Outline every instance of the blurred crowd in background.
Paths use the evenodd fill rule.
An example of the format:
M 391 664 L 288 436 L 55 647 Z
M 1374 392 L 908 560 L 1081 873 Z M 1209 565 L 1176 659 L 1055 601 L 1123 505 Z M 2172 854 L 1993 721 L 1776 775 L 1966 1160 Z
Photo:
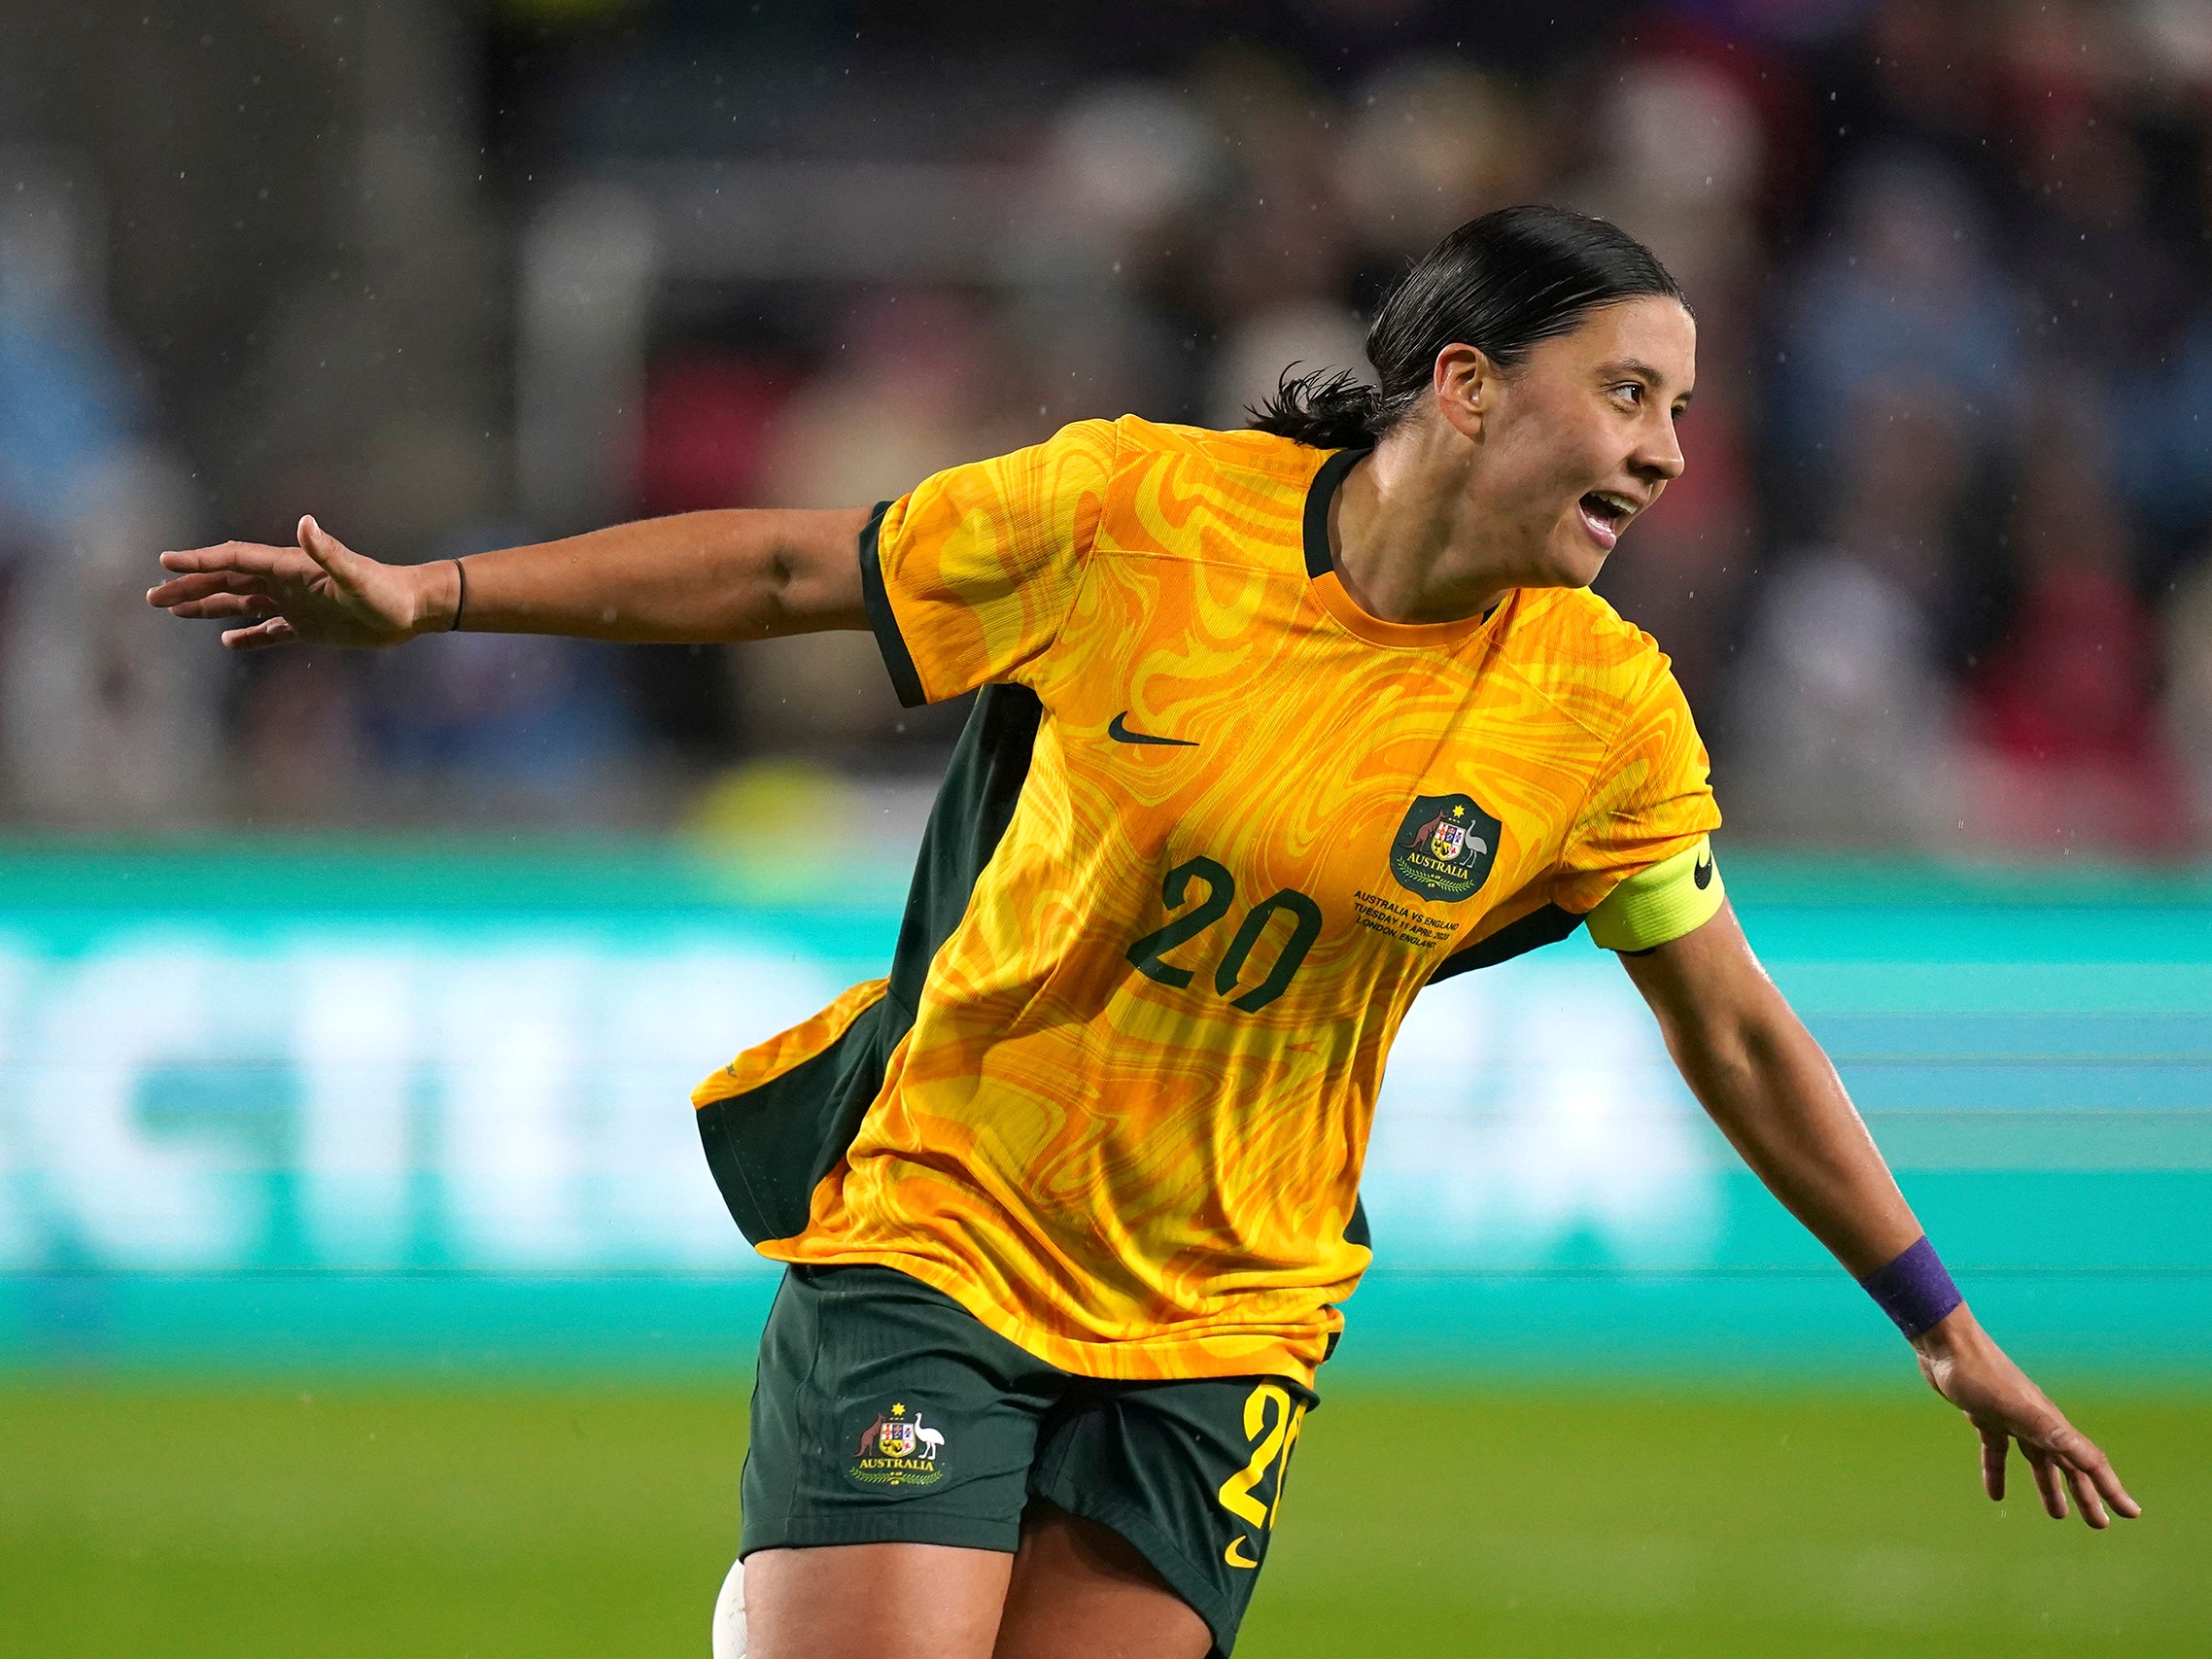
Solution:
M 240 660 L 142 605 L 156 550 L 229 537 L 283 541 L 302 510 L 363 552 L 410 562 L 556 535 L 629 516 L 726 505 L 859 505 L 1097 414 L 1236 427 L 1288 365 L 1363 367 L 1363 319 L 1412 257 L 1489 207 L 1543 199 L 1608 216 L 1650 243 L 1688 287 L 1701 323 L 1699 394 L 1681 431 L 1690 469 L 1614 554 L 1599 587 L 1669 650 L 1712 748 L 1723 808 L 1743 840 L 2012 856 L 2187 859 L 2212 842 L 2212 8 L 2193 0 L 1728 0 L 1512 7 L 1411 0 L 874 7 L 544 0 L 467 7 L 423 0 L 204 0 L 151 10 L 91 0 L 0 22 L 0 819 L 24 829 L 675 827 L 743 837 L 808 777 L 921 799 L 961 710 L 900 711 L 866 637 L 823 637 L 728 652 L 462 636 L 369 659 L 292 649 Z

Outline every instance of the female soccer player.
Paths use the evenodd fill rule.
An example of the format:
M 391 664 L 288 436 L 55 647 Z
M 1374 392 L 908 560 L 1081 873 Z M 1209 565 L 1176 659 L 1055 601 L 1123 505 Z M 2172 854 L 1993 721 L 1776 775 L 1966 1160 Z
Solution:
M 2017 1439 L 2051 1515 L 2138 1513 L 2104 1457 L 2000 1352 L 1957 1296 L 1824 1056 L 1758 966 L 1722 894 L 1706 755 L 1663 654 L 1587 590 L 1623 531 L 1683 468 L 1675 430 L 1694 380 L 1695 324 L 1674 280 L 1642 246 L 1607 223 L 1533 206 L 1489 214 L 1448 236 L 1385 302 L 1367 340 L 1379 391 L 1339 379 L 1290 383 L 1248 432 L 1215 432 L 1124 419 L 1077 423 L 1034 449 L 944 471 L 877 510 L 701 512 L 421 568 L 377 564 L 302 519 L 295 549 L 234 544 L 168 555 L 153 605 L 235 623 L 224 643 L 389 645 L 453 627 L 645 641 L 734 641 L 824 629 L 871 629 L 906 704 L 982 691 L 932 814 L 891 972 L 730 1063 L 694 1096 L 709 1162 L 740 1227 L 787 1271 L 762 1340 L 743 1494 L 743 1552 L 755 1659 L 1026 1659 L 1227 1654 L 1266 1551 L 1291 1453 L 1368 1253 L 1356 1189 L 1387 1047 L 1422 985 L 1589 928 L 1624 960 L 1691 1088 L 1752 1168 L 1901 1325 L 1929 1382 L 1972 1421 L 1992 1499 Z

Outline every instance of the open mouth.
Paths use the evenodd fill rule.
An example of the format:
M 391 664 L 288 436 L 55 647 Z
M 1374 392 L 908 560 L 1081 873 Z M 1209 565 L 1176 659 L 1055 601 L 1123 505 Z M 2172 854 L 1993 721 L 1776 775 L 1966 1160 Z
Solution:
M 1636 510 L 1635 503 L 1611 492 L 1592 491 L 1579 498 L 1578 508 L 1585 527 L 1596 541 L 1605 549 L 1612 549 L 1620 533 Z

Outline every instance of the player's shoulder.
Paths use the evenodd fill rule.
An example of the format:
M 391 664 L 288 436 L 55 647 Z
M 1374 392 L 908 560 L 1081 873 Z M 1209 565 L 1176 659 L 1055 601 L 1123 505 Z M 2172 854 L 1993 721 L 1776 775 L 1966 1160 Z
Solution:
M 1123 455 L 1133 463 L 1152 459 L 1180 465 L 1193 473 L 1215 471 L 1260 481 L 1274 481 L 1301 489 L 1308 484 L 1329 453 L 1279 435 L 1252 430 L 1220 430 L 1171 423 L 1154 422 L 1131 413 L 1111 423 Z
M 1288 578 L 1304 579 L 1302 530 L 1307 493 L 1329 453 L 1258 431 L 1225 431 L 1152 421 L 1130 414 L 1112 423 L 1120 445 L 1105 507 L 1106 543 L 1124 554 L 1153 558 L 1191 559 L 1261 570 Z
M 1288 492 L 1301 498 L 1330 453 L 1273 434 L 1252 430 L 1226 431 L 1149 420 L 1131 413 L 1118 417 L 1086 419 L 1067 424 L 1038 445 L 1018 455 L 1049 466 L 1080 465 L 1118 475 L 1132 474 L 1171 478 L 1177 491 L 1203 493 L 1209 489 Z
M 1629 720 L 1672 684 L 1671 662 L 1653 637 L 1623 617 L 1602 596 L 1583 588 L 1520 589 L 1509 624 L 1501 640 L 1502 656 L 1518 675 L 1586 728 L 1609 742 Z

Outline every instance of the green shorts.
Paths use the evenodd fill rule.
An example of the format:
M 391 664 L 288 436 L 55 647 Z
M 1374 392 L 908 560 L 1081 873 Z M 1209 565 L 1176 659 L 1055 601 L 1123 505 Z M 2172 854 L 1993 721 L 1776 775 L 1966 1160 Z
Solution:
M 1123 1537 L 1210 1626 L 1217 1655 L 1228 1655 L 1266 1552 L 1293 1446 L 1315 1393 L 1283 1377 L 1248 1377 L 1136 1383 L 1086 1379 L 1044 1363 L 988 1330 L 946 1295 L 886 1267 L 789 1267 L 763 1334 L 742 1488 L 742 1555 L 768 1548 L 892 1541 L 927 1542 L 1014 1552 L 1025 1504 L 1038 1497 Z

